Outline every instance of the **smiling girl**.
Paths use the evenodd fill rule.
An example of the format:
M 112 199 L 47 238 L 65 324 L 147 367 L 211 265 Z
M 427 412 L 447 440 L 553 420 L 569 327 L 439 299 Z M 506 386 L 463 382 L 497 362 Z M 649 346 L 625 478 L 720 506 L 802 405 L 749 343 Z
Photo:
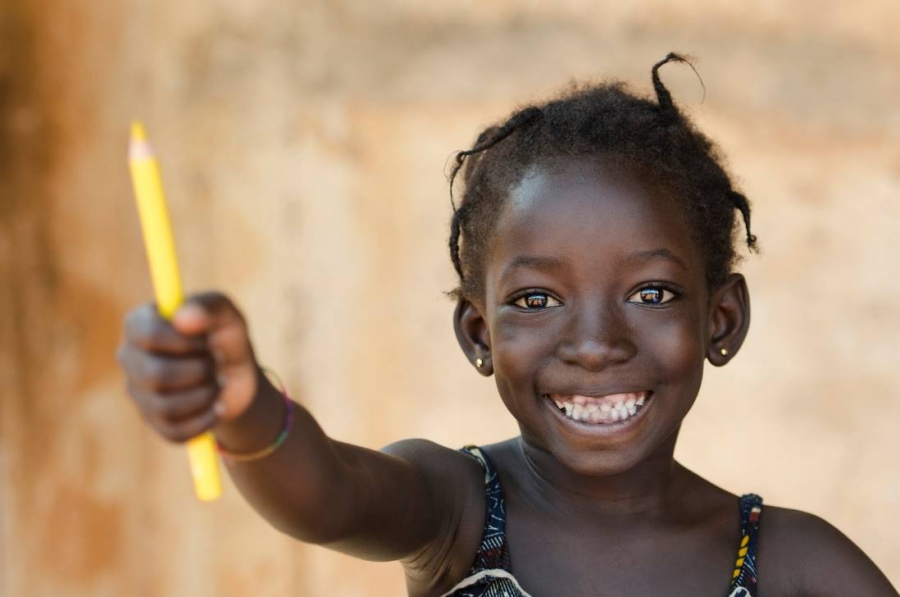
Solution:
M 149 303 L 130 312 L 119 354 L 132 396 L 149 423 L 165 438 L 181 442 L 212 428 L 234 481 L 251 505 L 275 527 L 294 537 L 367 559 L 401 561 L 411 596 L 799 596 L 898 595 L 871 560 L 835 528 L 813 515 L 763 504 L 757 495 L 735 496 L 686 469 L 673 458 L 680 426 L 699 393 L 705 362 L 722 367 L 739 352 L 750 323 L 749 293 L 744 277 L 735 272 L 737 232 L 753 250 L 749 203 L 733 186 L 712 143 L 677 109 L 657 73 L 662 64 L 682 58 L 672 53 L 652 69 L 656 101 L 635 96 L 619 83 L 579 88 L 545 104 L 526 107 L 481 134 L 472 149 L 459 153 L 452 178 L 461 173 L 465 189 L 451 225 L 450 253 L 459 279 L 453 323 L 461 348 L 478 373 L 495 378 L 500 397 L 520 426 L 521 436 L 493 445 L 452 450 L 421 439 L 405 440 L 375 451 L 329 439 L 307 410 L 274 387 L 257 365 L 241 313 L 218 292 L 194 296 L 168 324 Z M 723 429 L 720 446 L 738 441 Z

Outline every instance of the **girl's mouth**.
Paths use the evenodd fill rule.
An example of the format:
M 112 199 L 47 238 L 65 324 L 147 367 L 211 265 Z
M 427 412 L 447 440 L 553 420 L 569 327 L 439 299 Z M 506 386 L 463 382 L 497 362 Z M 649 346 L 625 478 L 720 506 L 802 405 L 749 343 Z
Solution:
M 546 394 L 545 397 L 553 403 L 558 411 L 570 420 L 584 424 L 595 425 L 610 425 L 626 423 L 637 416 L 653 396 L 653 391 L 640 391 L 639 392 L 621 393 L 595 397 L 576 395 Z

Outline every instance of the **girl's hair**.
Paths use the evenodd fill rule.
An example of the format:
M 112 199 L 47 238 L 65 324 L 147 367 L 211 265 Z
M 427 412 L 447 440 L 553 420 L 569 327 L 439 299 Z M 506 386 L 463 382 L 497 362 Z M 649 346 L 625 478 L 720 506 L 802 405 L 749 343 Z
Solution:
M 534 166 L 572 158 L 595 157 L 645 177 L 678 199 L 706 262 L 706 276 L 710 292 L 722 285 L 737 261 L 734 243 L 735 209 L 742 214 L 748 248 L 756 251 L 756 238 L 750 231 L 750 207 L 747 199 L 733 185 L 717 148 L 674 104 L 670 94 L 659 78 L 659 67 L 673 60 L 690 64 L 683 56 L 671 53 L 654 65 L 651 72 L 656 102 L 635 95 L 620 81 L 588 86 L 576 86 L 547 103 L 526 106 L 514 112 L 504 123 L 491 126 L 482 131 L 471 149 L 458 152 L 450 175 L 450 197 L 454 210 L 449 244 L 452 262 L 459 277 L 459 285 L 451 294 L 457 298 L 484 299 L 484 259 L 497 219 L 512 187 Z M 456 206 L 453 194 L 454 180 L 461 171 L 464 184 L 463 200 Z

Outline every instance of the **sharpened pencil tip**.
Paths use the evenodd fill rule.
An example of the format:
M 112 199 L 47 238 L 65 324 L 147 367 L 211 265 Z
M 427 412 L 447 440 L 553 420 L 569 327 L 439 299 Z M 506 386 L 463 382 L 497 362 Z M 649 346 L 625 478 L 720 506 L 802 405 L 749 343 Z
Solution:
M 131 141 L 138 143 L 147 141 L 146 133 L 143 125 L 141 121 L 136 120 L 131 123 Z

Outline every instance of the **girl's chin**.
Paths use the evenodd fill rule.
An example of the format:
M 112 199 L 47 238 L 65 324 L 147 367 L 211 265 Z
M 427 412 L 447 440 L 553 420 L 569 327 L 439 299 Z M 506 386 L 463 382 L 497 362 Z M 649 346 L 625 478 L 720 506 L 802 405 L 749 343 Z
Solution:
M 590 477 L 594 478 L 611 477 L 625 473 L 635 468 L 643 459 L 643 454 L 641 450 L 594 453 L 572 452 L 567 446 L 562 446 L 557 449 L 551 449 L 554 456 L 559 463 L 569 471 L 581 477 Z

